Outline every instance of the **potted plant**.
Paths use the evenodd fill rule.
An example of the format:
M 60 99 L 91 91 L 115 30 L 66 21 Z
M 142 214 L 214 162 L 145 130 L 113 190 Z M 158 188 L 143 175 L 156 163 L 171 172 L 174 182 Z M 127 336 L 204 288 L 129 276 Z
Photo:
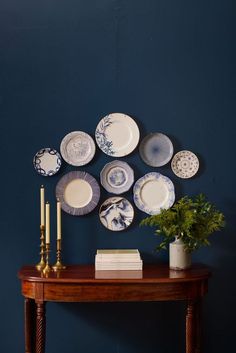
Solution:
M 170 208 L 166 210 L 163 208 L 159 214 L 150 216 L 142 220 L 140 224 L 153 227 L 157 227 L 155 234 L 164 236 L 162 242 L 157 246 L 157 250 L 166 249 L 169 243 L 170 253 L 169 258 L 170 264 L 170 268 L 175 269 L 185 269 L 191 266 L 191 252 L 192 252 L 202 246 L 210 245 L 209 239 L 208 239 L 211 234 L 222 229 L 225 224 L 223 213 L 217 210 L 215 206 L 207 200 L 204 194 L 200 194 L 195 197 L 191 198 L 187 196 L 183 197 Z

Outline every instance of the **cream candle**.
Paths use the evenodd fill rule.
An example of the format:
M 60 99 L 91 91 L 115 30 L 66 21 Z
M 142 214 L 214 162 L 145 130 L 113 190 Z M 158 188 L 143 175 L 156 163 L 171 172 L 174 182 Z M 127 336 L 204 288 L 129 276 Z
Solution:
M 43 226 L 45 225 L 45 190 L 43 184 L 40 189 L 40 225 Z
M 61 203 L 59 199 L 57 199 L 57 240 L 61 240 Z
M 46 244 L 49 244 L 50 242 L 50 205 L 47 201 L 46 206 Z

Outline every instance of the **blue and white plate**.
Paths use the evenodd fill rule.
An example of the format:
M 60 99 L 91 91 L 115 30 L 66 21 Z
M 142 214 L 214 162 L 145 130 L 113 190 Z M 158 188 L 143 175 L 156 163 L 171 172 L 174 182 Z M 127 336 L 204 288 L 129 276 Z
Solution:
M 101 150 L 106 154 L 110 156 L 117 157 L 122 157 L 127 155 L 131 153 L 136 147 L 139 141 L 140 134 L 138 127 L 136 123 L 132 118 L 127 115 L 120 113 L 113 113 L 106 116 L 101 120 L 97 126 L 95 133 L 95 138 L 98 145 Z
M 134 202 L 137 207 L 144 212 L 151 215 L 159 214 L 162 209 L 166 209 L 170 208 L 173 204 L 175 200 L 175 195 L 174 186 L 171 180 L 167 177 L 159 173 L 153 172 L 146 174 L 137 181 L 134 186 Z
M 173 145 L 169 137 L 164 134 L 160 133 L 153 133 L 149 134 L 142 140 L 139 148 L 139 152 L 142 159 L 147 165 L 154 167 L 160 167 L 166 164 L 171 160 L 173 153 Z
M 69 164 L 76 166 L 82 166 L 88 164 L 93 158 L 95 154 L 95 145 L 94 141 L 90 135 L 82 131 L 73 131 L 65 136 L 61 142 L 60 148 L 61 154 L 64 160 Z
M 58 172 L 60 168 L 62 163 L 60 154 L 54 149 L 50 148 L 43 148 L 36 153 L 33 159 L 33 164 L 35 169 L 40 175 L 45 176 L 52 176 Z
M 125 162 L 117 160 L 115 160 L 105 165 L 100 174 L 100 180 L 102 185 L 108 192 L 116 194 L 120 194 L 125 192 L 129 190 L 132 185 L 134 181 L 134 173 L 132 168 Z
M 130 202 L 126 199 L 121 197 L 111 197 L 106 200 L 101 206 L 99 211 L 99 215 L 101 223 L 108 229 L 114 231 L 121 231 L 129 227 L 133 220 L 134 216 L 134 211 L 133 207 Z
M 97 205 L 99 201 L 100 197 L 100 188 L 98 183 L 95 178 L 88 173 L 79 171 L 72 171 L 63 176 L 58 183 L 56 187 L 56 197 L 60 200 L 62 209 L 66 212 L 72 215 L 79 216 L 87 214 L 91 212 Z
M 175 154 L 172 160 L 171 165 L 172 170 L 178 177 L 186 179 L 189 178 L 193 177 L 197 172 L 199 168 L 199 161 L 196 155 L 192 152 L 187 150 L 183 150 Z

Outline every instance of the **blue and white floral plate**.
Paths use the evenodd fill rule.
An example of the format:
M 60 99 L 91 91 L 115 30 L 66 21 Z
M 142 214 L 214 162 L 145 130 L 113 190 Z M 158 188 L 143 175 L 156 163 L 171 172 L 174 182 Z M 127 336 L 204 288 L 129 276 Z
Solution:
M 159 167 L 163 166 L 168 163 L 171 159 L 173 155 L 173 145 L 169 137 L 162 133 L 153 133 L 149 134 L 142 140 L 139 148 L 139 152 L 142 159 L 147 165 L 154 167 Z
M 56 187 L 56 197 L 60 200 L 62 209 L 66 212 L 70 214 L 75 216 L 79 216 L 87 214 L 91 212 L 97 205 L 99 201 L 100 197 L 100 188 L 98 183 L 95 178 L 86 172 L 76 171 L 72 171 L 63 176 L 59 181 Z
M 134 181 L 134 173 L 132 168 L 125 162 L 117 160 L 115 160 L 105 165 L 100 174 L 100 180 L 102 185 L 108 192 L 116 194 L 120 194 L 125 192 L 129 190 L 132 185 Z
M 102 224 L 108 229 L 114 231 L 120 231 L 124 230 L 129 227 L 133 220 L 134 216 L 134 211 L 133 207 L 130 202 L 126 199 L 122 197 L 111 197 L 106 200 L 101 206 L 99 212 L 99 217 Z
M 193 177 L 197 172 L 199 168 L 199 161 L 196 155 L 192 152 L 187 150 L 183 150 L 175 154 L 172 160 L 171 165 L 172 170 L 178 177 L 186 179 L 189 178 Z
M 140 135 L 138 127 L 136 123 L 132 118 L 127 115 L 120 113 L 113 113 L 106 116 L 101 120 L 97 126 L 95 133 L 95 138 L 98 145 L 101 150 L 106 154 L 110 156 L 117 157 L 121 157 L 125 156 L 129 154 L 135 149 L 138 144 Z
M 60 154 L 54 149 L 50 148 L 43 148 L 36 153 L 33 159 L 33 164 L 35 169 L 40 175 L 45 176 L 52 176 L 58 172 L 60 168 L 62 163 Z
M 159 173 L 153 172 L 144 175 L 144 176 L 137 180 L 134 186 L 134 202 L 137 207 L 142 211 L 148 214 L 152 215 L 159 214 L 162 209 L 166 209 L 170 208 L 173 204 L 175 200 L 175 195 L 174 186 L 171 180 L 167 177 Z
M 93 158 L 95 154 L 95 145 L 94 141 L 90 135 L 82 131 L 73 131 L 65 136 L 61 142 L 60 148 L 61 154 L 64 160 L 69 164 L 75 166 L 82 166 L 88 164 Z

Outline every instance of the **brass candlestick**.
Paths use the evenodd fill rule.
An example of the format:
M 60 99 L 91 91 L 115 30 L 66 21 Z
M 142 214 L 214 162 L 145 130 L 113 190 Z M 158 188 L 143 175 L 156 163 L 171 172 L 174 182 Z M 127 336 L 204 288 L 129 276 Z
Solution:
M 40 261 L 36 266 L 36 268 L 38 271 L 42 271 L 45 267 L 45 240 L 45 227 L 44 225 L 40 225 L 40 235 L 41 233 L 40 240 L 40 253 L 41 257 Z
M 51 270 L 51 266 L 49 264 L 49 258 L 50 248 L 50 244 L 48 243 L 46 243 L 46 248 L 45 252 L 46 256 L 46 264 L 43 270 L 43 273 L 46 274 L 50 272 Z
M 55 265 L 54 264 L 53 269 L 55 272 L 59 272 L 58 271 L 66 269 L 66 266 L 63 265 L 61 261 L 61 239 L 57 239 L 57 261 Z

